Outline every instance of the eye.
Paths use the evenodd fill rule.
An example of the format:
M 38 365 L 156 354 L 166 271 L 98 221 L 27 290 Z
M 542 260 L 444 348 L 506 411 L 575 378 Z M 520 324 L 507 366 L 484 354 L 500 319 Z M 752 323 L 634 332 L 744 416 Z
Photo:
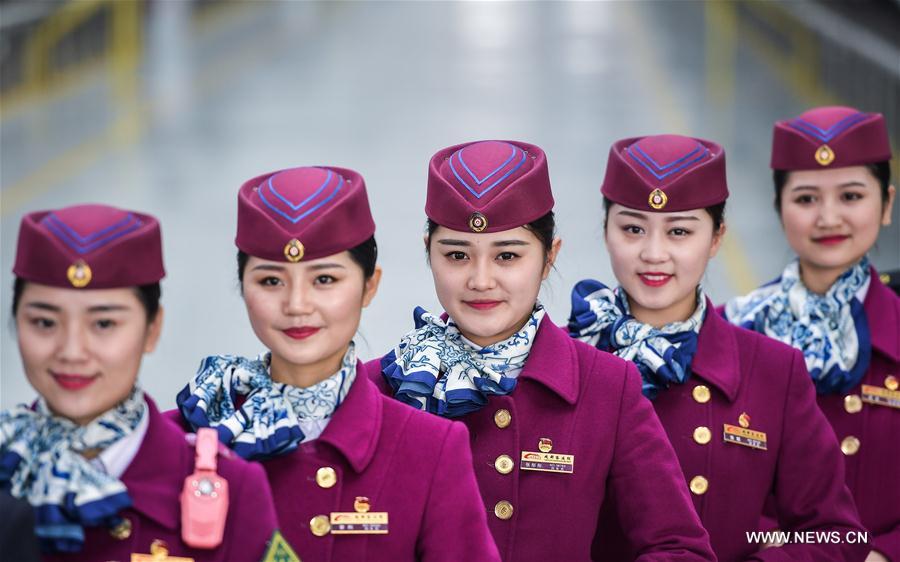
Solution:
M 864 198 L 864 194 L 859 192 L 851 191 L 847 191 L 842 194 L 842 199 L 846 201 L 853 201 L 860 200 Z
M 338 280 L 334 276 L 325 274 L 316 277 L 314 283 L 320 285 L 331 284 L 336 282 Z
M 268 276 L 259 280 L 259 284 L 263 286 L 270 287 L 277 286 L 281 284 L 281 280 L 277 277 L 272 276 Z
M 519 255 L 513 252 L 501 252 L 497 257 L 498 260 L 503 261 L 510 261 L 518 257 L 519 257 Z
M 677 227 L 670 229 L 669 234 L 673 236 L 679 237 L 683 237 L 688 235 L 692 232 L 684 228 Z
M 117 322 L 111 319 L 103 318 L 95 321 L 94 324 L 98 329 L 103 330 L 108 330 L 116 326 Z
M 29 319 L 29 323 L 33 326 L 41 330 L 46 330 L 51 328 L 55 326 L 56 324 L 55 320 L 49 318 L 43 317 Z
M 456 261 L 461 261 L 467 259 L 467 255 L 463 252 L 459 251 L 451 251 L 445 255 L 451 260 Z
M 802 205 L 812 204 L 815 200 L 815 199 L 812 195 L 806 194 L 797 196 L 794 200 L 794 203 Z
M 643 228 L 636 225 L 625 225 L 622 230 L 627 234 L 634 235 L 640 235 L 644 233 Z

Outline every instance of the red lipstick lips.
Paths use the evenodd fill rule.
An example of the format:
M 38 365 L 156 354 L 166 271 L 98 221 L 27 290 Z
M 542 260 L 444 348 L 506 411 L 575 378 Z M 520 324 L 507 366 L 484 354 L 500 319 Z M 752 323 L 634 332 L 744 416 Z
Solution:
M 639 273 L 639 277 L 644 284 L 651 287 L 659 287 L 665 285 L 674 276 L 669 274 L 654 272 Z
M 472 301 L 462 301 L 467 305 L 478 310 L 488 310 L 493 308 L 499 305 L 503 301 L 491 300 L 474 300 Z
M 299 340 L 305 339 L 317 333 L 321 329 L 316 327 L 301 327 L 297 328 L 289 328 L 282 331 L 289 337 Z
M 814 238 L 813 241 L 819 244 L 830 245 L 836 245 L 846 240 L 850 237 L 846 235 L 836 235 L 834 236 L 829 236 L 818 238 Z
M 51 373 L 55 381 L 62 387 L 68 390 L 79 390 L 91 385 L 98 377 L 97 375 L 80 375 L 57 373 Z

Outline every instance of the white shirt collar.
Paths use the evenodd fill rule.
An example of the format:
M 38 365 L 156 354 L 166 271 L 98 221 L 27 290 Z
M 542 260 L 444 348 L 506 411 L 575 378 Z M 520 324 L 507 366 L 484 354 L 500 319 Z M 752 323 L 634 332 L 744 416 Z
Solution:
M 90 461 L 94 466 L 111 476 L 120 479 L 136 456 L 146 434 L 149 424 L 149 408 L 144 404 L 143 414 L 137 427 L 128 435 L 105 449 L 96 457 Z

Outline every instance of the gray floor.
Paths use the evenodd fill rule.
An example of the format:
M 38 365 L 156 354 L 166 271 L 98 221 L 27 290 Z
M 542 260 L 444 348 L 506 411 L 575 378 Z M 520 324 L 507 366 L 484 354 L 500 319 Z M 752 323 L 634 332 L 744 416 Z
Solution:
M 330 164 L 354 168 L 365 174 L 376 219 L 384 279 L 379 297 L 364 315 L 358 343 L 364 359 L 387 351 L 410 326 L 413 306 L 438 307 L 421 246 L 426 164 L 435 149 L 467 140 L 494 138 L 522 139 L 541 145 L 548 153 L 564 249 L 542 297 L 556 323 L 566 320 L 570 286 L 585 277 L 613 280 L 602 241 L 599 187 L 609 145 L 620 137 L 674 131 L 714 139 L 727 146 L 731 190 L 728 244 L 709 270 L 705 286 L 718 302 L 776 276 L 790 256 L 772 208 L 768 154 L 772 121 L 802 112 L 811 102 L 780 81 L 765 57 L 714 24 L 702 3 L 304 3 L 287 1 L 228 6 L 199 20 L 191 20 L 183 2 L 157 2 L 148 20 L 145 54 L 137 73 L 93 71 L 61 92 L 2 112 L 0 272 L 11 271 L 18 221 L 24 212 L 90 201 L 142 209 L 162 220 L 168 275 L 163 285 L 166 323 L 160 349 L 146 360 L 140 379 L 165 408 L 205 354 L 259 352 L 236 288 L 233 242 L 237 188 L 243 180 L 262 172 L 297 165 Z M 11 279 L 5 272 L 0 295 L 3 309 L 1 407 L 33 397 L 22 372 L 8 311 Z M 897 227 L 884 232 L 874 259 L 880 267 L 900 266 Z

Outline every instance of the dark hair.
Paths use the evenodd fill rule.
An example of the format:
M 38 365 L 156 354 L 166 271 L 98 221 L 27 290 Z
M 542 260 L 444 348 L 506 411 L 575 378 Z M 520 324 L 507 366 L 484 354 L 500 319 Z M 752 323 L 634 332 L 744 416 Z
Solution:
M 866 168 L 879 183 L 882 202 L 883 206 L 888 201 L 889 195 L 889 189 L 891 176 L 890 161 L 885 161 L 866 165 Z M 786 170 L 773 170 L 774 196 L 774 207 L 780 216 L 781 210 L 781 195 L 789 177 L 790 171 Z
M 548 255 L 551 250 L 556 231 L 554 211 L 550 211 L 537 219 L 522 226 L 532 232 L 538 238 L 542 245 L 545 257 Z M 427 234 L 430 239 L 433 234 L 440 225 L 429 218 L 427 221 Z M 426 252 L 430 253 L 430 247 L 426 246 Z
M 135 293 L 145 311 L 148 325 L 156 319 L 160 307 L 161 289 L 159 282 L 134 287 Z M 22 278 L 17 276 L 14 281 L 12 307 L 12 316 L 16 315 L 23 291 L 27 285 L 28 281 Z
M 720 229 L 724 221 L 726 202 L 723 202 L 703 209 L 711 216 L 713 223 L 713 234 L 717 233 Z M 606 229 L 610 207 L 615 203 L 605 196 L 603 197 L 604 217 L 604 230 Z
M 362 243 L 348 250 L 351 258 L 363 271 L 364 279 L 368 280 L 374 275 L 377 259 L 378 250 L 376 241 L 373 235 Z M 238 280 L 242 290 L 243 287 L 243 276 L 250 256 L 246 253 L 238 249 L 237 256 L 237 260 Z

